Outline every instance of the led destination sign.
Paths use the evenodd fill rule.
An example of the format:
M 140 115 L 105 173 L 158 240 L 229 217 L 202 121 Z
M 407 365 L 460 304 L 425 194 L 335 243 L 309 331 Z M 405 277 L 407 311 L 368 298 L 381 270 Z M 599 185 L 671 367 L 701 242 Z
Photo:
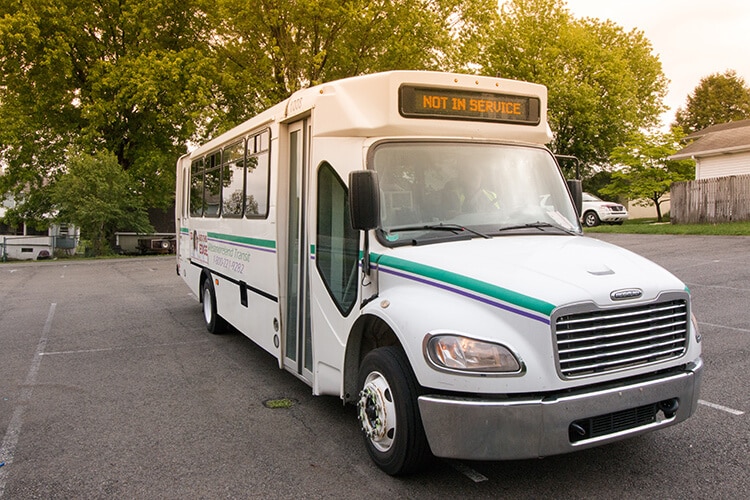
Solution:
M 540 98 L 483 92 L 427 88 L 421 88 L 410 86 L 402 86 L 399 91 L 400 112 L 402 116 L 412 118 L 424 118 L 451 119 L 508 123 L 516 123 L 528 125 L 537 125 L 540 121 Z

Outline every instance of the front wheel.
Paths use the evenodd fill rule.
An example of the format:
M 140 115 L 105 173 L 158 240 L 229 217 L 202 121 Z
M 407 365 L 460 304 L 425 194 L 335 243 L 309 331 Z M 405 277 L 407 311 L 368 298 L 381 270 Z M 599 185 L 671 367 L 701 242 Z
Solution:
M 584 214 L 584 223 L 586 227 L 592 227 L 600 225 L 600 220 L 596 212 L 592 211 L 589 211 Z
M 376 464 L 390 476 L 418 471 L 430 455 L 429 448 L 422 424 L 417 401 L 419 386 L 409 364 L 408 359 L 400 347 L 388 346 L 373 350 L 364 357 L 359 373 L 359 399 L 357 405 L 357 411 L 368 453 Z

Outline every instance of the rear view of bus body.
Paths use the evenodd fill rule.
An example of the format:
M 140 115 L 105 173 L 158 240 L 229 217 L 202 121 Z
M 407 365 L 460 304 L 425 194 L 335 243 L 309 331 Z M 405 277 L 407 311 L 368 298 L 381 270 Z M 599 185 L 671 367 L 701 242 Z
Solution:
M 373 460 L 390 475 L 415 471 L 430 456 L 490 460 L 529 458 L 571 452 L 673 425 L 691 416 L 697 404 L 702 366 L 700 336 L 692 315 L 688 288 L 665 270 L 629 251 L 583 236 L 573 200 L 580 200 L 580 185 L 569 188 L 552 154 L 543 146 L 552 140 L 546 117 L 547 88 L 536 84 L 469 75 L 400 71 L 356 77 L 306 89 L 182 157 L 177 164 L 177 271 L 201 301 L 208 328 L 216 333 L 229 323 L 278 359 L 279 365 L 310 385 L 315 395 L 335 395 L 356 406 L 366 446 Z

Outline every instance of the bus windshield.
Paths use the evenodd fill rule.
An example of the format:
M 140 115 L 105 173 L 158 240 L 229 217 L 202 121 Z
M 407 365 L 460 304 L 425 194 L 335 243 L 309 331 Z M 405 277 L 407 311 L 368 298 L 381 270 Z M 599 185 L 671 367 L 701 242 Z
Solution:
M 564 181 L 551 154 L 546 149 L 514 145 L 458 142 L 394 142 L 377 145 L 371 156 L 371 165 L 378 173 L 381 197 L 381 222 L 379 236 L 389 245 L 428 243 L 454 238 L 490 237 L 523 230 L 538 233 L 565 233 L 580 234 L 581 230 Z

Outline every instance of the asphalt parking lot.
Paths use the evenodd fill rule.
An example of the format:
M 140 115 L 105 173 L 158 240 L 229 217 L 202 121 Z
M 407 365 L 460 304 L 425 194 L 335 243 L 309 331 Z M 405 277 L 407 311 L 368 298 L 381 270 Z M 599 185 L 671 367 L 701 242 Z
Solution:
M 403 478 L 390 478 L 372 464 L 362 444 L 353 408 L 342 406 L 338 398 L 310 396 L 310 388 L 278 368 L 274 359 L 239 334 L 212 336 L 206 332 L 198 303 L 174 271 L 174 257 L 0 264 L 0 464 L 0 498 L 446 498 L 457 497 L 494 498 L 745 498 L 750 483 L 750 238 L 601 234 L 594 237 L 616 243 L 658 262 L 682 279 L 691 289 L 702 335 L 705 369 L 700 403 L 696 415 L 683 424 L 651 434 L 575 454 L 514 462 L 470 462 L 438 460 L 424 473 Z M 293 403 L 290 407 L 270 409 L 263 402 L 285 398 Z

